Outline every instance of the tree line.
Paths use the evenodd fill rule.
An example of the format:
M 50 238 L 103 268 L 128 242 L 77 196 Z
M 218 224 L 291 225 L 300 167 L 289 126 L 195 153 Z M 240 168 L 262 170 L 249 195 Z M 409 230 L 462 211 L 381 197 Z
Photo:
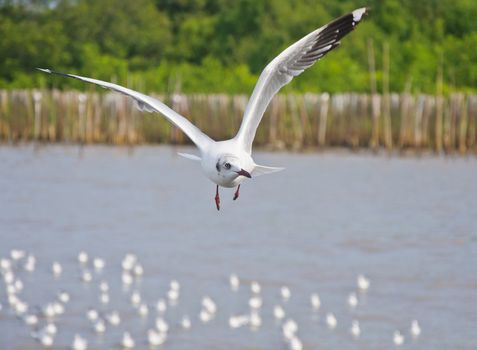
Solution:
M 83 90 L 92 88 L 76 81 L 43 75 L 35 71 L 34 67 L 44 67 L 115 82 L 147 92 L 168 93 L 172 92 L 195 93 L 250 93 L 262 68 L 282 50 L 303 36 L 334 18 L 362 6 L 369 6 L 372 12 L 360 28 L 344 39 L 340 48 L 323 59 L 285 89 L 289 92 L 369 92 L 373 84 L 370 77 L 374 76 L 378 92 L 383 88 L 386 72 L 383 68 L 383 46 L 389 47 L 389 86 L 391 91 L 407 91 L 415 93 L 434 93 L 439 85 L 444 92 L 475 91 L 477 86 L 477 1 L 473 0 L 272 0 L 0 0 L 0 89 L 35 88 L 73 88 Z M 376 63 L 370 75 L 370 61 Z

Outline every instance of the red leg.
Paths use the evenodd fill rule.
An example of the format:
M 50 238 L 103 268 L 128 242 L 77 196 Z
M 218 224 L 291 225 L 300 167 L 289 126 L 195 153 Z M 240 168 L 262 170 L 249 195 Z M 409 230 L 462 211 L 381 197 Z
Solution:
M 233 200 L 234 200 L 238 199 L 239 195 L 240 185 L 238 185 L 237 189 L 234 195 Z
M 219 191 L 219 187 L 217 184 L 216 191 L 215 201 L 217 209 L 218 210 L 220 210 L 220 202 Z

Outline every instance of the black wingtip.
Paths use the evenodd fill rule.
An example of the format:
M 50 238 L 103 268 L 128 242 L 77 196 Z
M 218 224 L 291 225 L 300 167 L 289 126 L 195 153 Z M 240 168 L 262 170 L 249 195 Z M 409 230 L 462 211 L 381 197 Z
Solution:
M 37 67 L 36 69 L 43 72 L 50 74 L 53 73 L 50 69 L 40 68 Z

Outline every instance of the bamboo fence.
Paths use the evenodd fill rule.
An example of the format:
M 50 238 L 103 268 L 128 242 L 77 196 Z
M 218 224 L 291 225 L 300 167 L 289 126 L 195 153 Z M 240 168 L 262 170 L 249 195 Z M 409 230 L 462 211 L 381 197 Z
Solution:
M 397 94 L 361 94 L 353 93 L 332 95 L 325 94 L 277 95 L 272 101 L 257 132 L 255 145 L 294 150 L 340 146 L 346 147 L 397 150 L 427 150 L 450 153 L 477 153 L 477 95 L 467 94 L 453 94 L 449 96 L 412 95 L 407 93 Z M 43 91 L 26 90 L 8 91 L 0 91 L 0 142 L 20 142 L 27 141 L 128 144 L 153 143 L 185 144 L 190 142 L 186 136 L 157 114 L 143 113 L 136 108 L 135 102 L 125 96 L 115 93 L 106 93 L 47 90 Z M 241 95 L 175 95 L 155 96 L 186 117 L 214 139 L 218 140 L 233 137 L 239 127 L 248 97 Z

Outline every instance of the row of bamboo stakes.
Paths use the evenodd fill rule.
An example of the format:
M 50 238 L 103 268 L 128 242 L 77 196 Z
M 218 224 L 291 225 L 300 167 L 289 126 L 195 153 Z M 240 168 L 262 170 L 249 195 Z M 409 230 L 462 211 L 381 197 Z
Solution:
M 273 99 L 256 134 L 255 145 L 291 149 L 321 148 L 337 146 L 394 150 L 432 150 L 436 152 L 477 153 L 477 95 L 459 93 L 447 96 L 413 95 L 407 93 L 369 94 L 348 93 L 331 95 L 324 94 L 280 94 Z M 107 93 L 48 90 L 43 91 L 25 90 L 12 91 L 2 90 L 0 94 L 0 142 L 15 142 L 30 141 L 127 144 L 156 143 L 184 144 L 191 142 L 183 134 L 158 114 L 141 113 L 130 98 L 116 93 Z M 248 97 L 243 95 L 205 94 L 185 95 L 176 94 L 168 96 L 155 96 L 186 117 L 214 139 L 219 140 L 233 137 L 239 127 Z

